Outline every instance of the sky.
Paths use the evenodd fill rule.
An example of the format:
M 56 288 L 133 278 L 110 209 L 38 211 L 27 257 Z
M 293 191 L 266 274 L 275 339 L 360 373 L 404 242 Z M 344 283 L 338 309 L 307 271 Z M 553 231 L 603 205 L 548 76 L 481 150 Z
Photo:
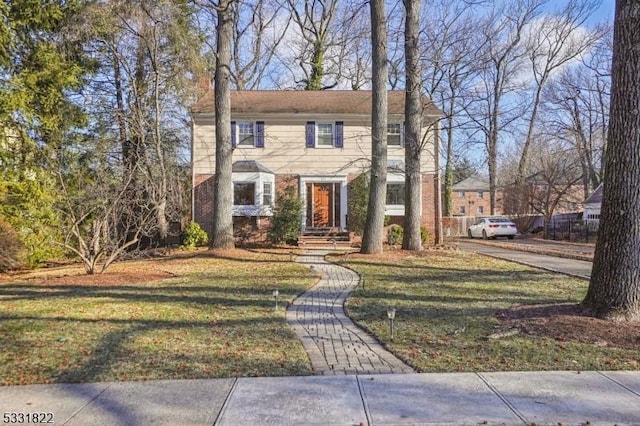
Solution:
M 604 22 L 608 20 L 609 22 L 613 22 L 615 7 L 615 0 L 602 0 L 602 4 L 600 6 L 594 14 L 589 21 L 589 23 L 593 23 Z

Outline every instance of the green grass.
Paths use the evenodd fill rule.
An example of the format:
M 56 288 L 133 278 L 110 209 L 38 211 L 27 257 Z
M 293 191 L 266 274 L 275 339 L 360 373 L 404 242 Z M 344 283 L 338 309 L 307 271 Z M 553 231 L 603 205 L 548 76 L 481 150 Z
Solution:
M 586 291 L 587 282 L 510 263 L 466 253 L 438 251 L 419 256 L 390 256 L 371 259 L 362 256 L 336 257 L 331 259 L 360 273 L 365 281 L 365 290 L 359 287 L 347 301 L 347 311 L 352 319 L 375 336 L 393 352 L 421 372 L 491 371 L 546 370 L 586 370 L 637 369 L 640 364 L 640 354 L 636 351 L 604 347 L 574 342 L 560 342 L 553 339 L 522 334 L 494 340 L 487 337 L 503 329 L 495 314 L 497 310 L 523 304 L 580 303 Z M 391 342 L 386 310 L 390 305 L 396 308 L 396 338 Z
M 205 252 L 196 256 L 121 263 L 113 266 L 97 284 L 89 277 L 81 277 L 74 268 L 41 272 L 50 277 L 20 277 L 21 282 L 0 283 L 0 385 L 39 383 L 256 376 L 301 375 L 312 374 L 309 360 L 293 331 L 286 325 L 284 305 L 316 281 L 307 268 L 289 262 L 289 255 L 237 252 L 223 258 L 212 257 Z M 276 287 L 280 293 L 280 309 L 275 312 L 272 291 Z M 140 275 L 140 281 L 122 280 L 122 275 Z M 149 279 L 148 271 L 167 278 Z M 52 278 L 64 273 L 70 278 Z M 109 283 L 110 276 L 117 283 Z

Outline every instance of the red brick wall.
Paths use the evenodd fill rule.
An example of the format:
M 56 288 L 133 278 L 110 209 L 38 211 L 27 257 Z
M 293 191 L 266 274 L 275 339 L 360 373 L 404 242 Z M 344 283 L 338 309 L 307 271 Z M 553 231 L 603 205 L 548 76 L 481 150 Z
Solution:
M 214 181 L 214 175 L 210 175 L 196 175 L 195 177 L 193 195 L 194 204 L 193 211 L 193 220 L 197 222 L 210 236 L 213 230 L 213 203 Z
M 429 234 L 429 241 L 432 242 L 436 234 L 436 211 L 437 207 L 436 190 L 436 174 L 425 174 L 422 178 L 422 187 L 423 191 L 422 200 L 422 212 L 421 225 L 425 227 Z
M 213 229 L 213 195 L 214 175 L 195 175 L 194 208 L 193 216 L 195 221 L 199 223 L 204 230 L 210 234 Z M 436 229 L 435 219 L 437 206 L 435 195 L 435 174 L 425 174 L 422 180 L 423 193 L 421 225 L 427 228 L 431 241 L 435 235 Z M 299 191 L 298 184 L 298 175 L 275 175 L 275 181 L 276 193 L 283 191 L 288 187 L 292 187 L 298 195 Z M 254 226 L 257 235 L 249 239 L 253 242 L 264 241 L 270 224 L 270 218 L 261 216 L 259 226 Z M 403 217 L 392 217 L 390 222 L 403 225 Z M 349 174 L 348 181 L 352 180 L 359 175 Z M 243 222 L 243 227 L 245 231 L 247 224 Z M 246 237 L 246 232 L 240 232 Z

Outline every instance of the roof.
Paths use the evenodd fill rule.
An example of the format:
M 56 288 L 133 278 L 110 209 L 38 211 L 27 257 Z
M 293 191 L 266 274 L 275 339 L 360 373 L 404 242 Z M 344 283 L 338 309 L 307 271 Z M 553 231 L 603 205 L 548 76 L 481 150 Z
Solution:
M 273 174 L 273 172 L 258 162 L 254 160 L 240 160 L 242 161 L 237 161 L 233 163 L 232 168 L 232 172 L 238 173 L 243 172 L 261 172 L 266 173 Z
M 600 204 L 602 203 L 603 195 L 603 186 L 604 185 L 600 184 L 589 197 L 585 200 L 584 204 Z
M 358 114 L 367 115 L 371 114 L 372 100 L 372 92 L 363 90 L 353 91 L 336 90 L 316 91 L 271 90 L 269 91 L 231 91 L 231 107 L 232 113 L 290 113 L 302 114 L 306 113 L 315 114 Z M 404 114 L 404 107 L 405 91 L 388 91 L 388 114 Z M 192 107 L 192 113 L 214 113 L 214 94 L 212 89 Z M 427 98 L 423 96 L 425 115 L 442 115 L 441 111 Z
M 490 187 L 489 183 L 476 177 L 469 177 L 459 182 L 452 186 L 452 191 L 489 191 Z

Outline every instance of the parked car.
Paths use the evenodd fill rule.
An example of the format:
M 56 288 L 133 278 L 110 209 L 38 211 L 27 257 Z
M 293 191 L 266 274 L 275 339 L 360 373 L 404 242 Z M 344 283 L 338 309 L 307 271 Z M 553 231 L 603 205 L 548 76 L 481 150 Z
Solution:
M 496 237 L 503 236 L 512 240 L 517 233 L 517 227 L 511 220 L 505 217 L 485 217 L 477 220 L 475 224 L 471 225 L 468 229 L 468 237 L 471 238 L 495 239 Z

